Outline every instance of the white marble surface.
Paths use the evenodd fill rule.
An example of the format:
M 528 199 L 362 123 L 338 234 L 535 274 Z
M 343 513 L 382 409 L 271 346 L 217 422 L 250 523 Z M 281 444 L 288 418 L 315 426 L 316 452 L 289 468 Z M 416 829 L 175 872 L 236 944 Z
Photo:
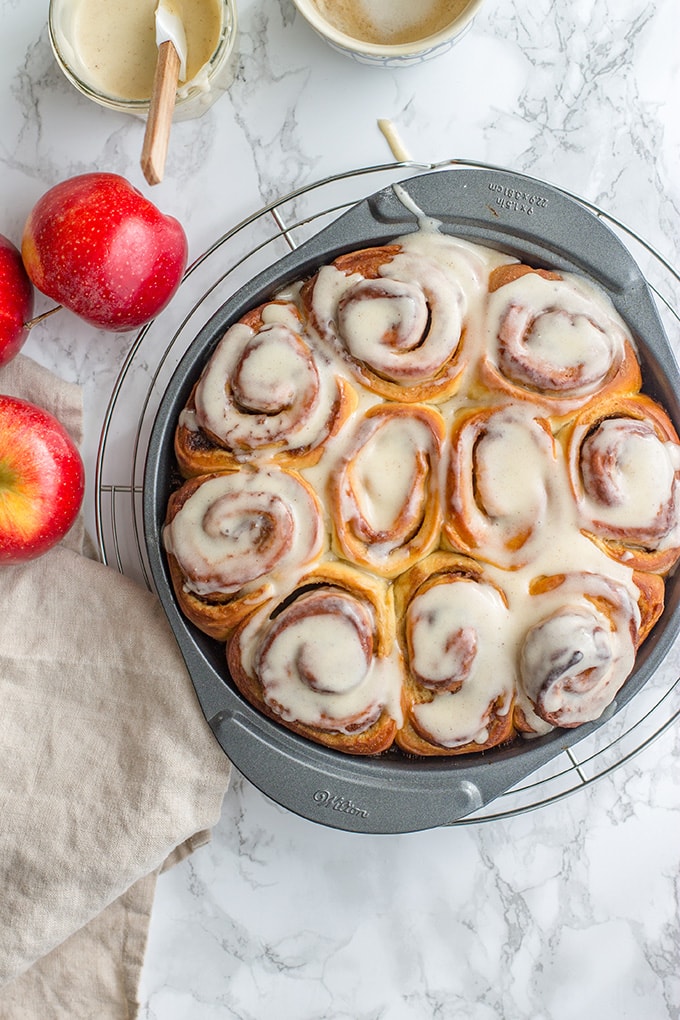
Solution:
M 274 805 L 236 775 L 211 844 L 160 878 L 142 985 L 140 1015 L 147 1020 L 262 1020 L 428 1020 L 677 1019 L 680 1015 L 680 729 L 676 723 L 638 754 L 565 799 L 514 817 L 403 836 L 358 836 L 315 825 Z M 31 205 L 47 187 L 72 174 L 96 169 L 120 172 L 186 225 L 192 258 L 264 203 L 327 175 L 390 160 L 377 118 L 392 119 L 413 159 L 426 162 L 458 157 L 504 166 L 551 182 L 604 207 L 680 266 L 680 19 L 677 0 L 573 0 L 489 0 L 467 37 L 447 55 L 420 67 L 394 71 L 361 67 L 325 48 L 284 0 L 240 0 L 237 72 L 232 88 L 202 120 L 175 126 L 164 184 L 149 190 L 138 166 L 144 125 L 96 107 L 72 91 L 53 61 L 46 32 L 46 3 L 0 0 L 0 104 L 1 232 L 17 241 Z M 33 331 L 26 353 L 84 386 L 87 416 L 88 518 L 92 520 L 94 461 L 104 408 L 133 336 L 98 333 L 64 312 Z

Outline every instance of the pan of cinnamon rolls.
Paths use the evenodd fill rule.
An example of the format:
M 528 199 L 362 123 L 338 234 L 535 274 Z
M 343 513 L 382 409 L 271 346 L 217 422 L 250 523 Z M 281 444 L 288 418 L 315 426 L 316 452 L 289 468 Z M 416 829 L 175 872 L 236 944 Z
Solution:
M 419 175 L 369 197 L 237 292 L 207 322 L 182 360 L 161 403 L 149 445 L 144 492 L 145 539 L 155 585 L 185 658 L 207 720 L 233 763 L 273 800 L 309 819 L 352 831 L 397 832 L 451 823 L 489 802 L 606 721 L 639 691 L 666 656 L 677 629 L 678 597 L 675 568 L 680 556 L 680 441 L 676 430 L 680 376 L 649 287 L 625 246 L 582 203 L 546 185 L 503 171 L 461 167 Z

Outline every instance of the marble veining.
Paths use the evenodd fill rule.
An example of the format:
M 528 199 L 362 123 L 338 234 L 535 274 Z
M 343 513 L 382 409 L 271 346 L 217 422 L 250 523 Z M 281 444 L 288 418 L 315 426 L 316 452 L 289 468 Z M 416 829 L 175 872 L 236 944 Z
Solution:
M 275 805 L 236 774 L 210 845 L 159 878 L 141 992 L 140 1016 L 146 1020 L 495 1020 L 639 1020 L 676 1020 L 680 1015 L 680 729 L 675 724 L 624 764 L 565 798 L 517 816 L 401 836 L 359 836 L 313 824 Z M 543 179 L 602 206 L 680 267 L 680 9 L 675 0 L 487 2 L 463 39 L 447 53 L 412 68 L 389 69 L 356 64 L 324 44 L 300 18 L 289 0 L 240 0 L 235 79 L 229 91 L 202 119 L 174 125 L 165 181 L 151 192 L 155 202 L 184 222 L 194 259 L 223 233 L 271 201 L 319 178 L 391 160 L 377 120 L 390 118 L 414 160 L 427 163 L 456 157 L 491 163 Z M 0 169 L 3 177 L 1 231 L 17 242 L 31 205 L 48 186 L 74 173 L 105 169 L 123 174 L 147 192 L 139 166 L 144 123 L 103 110 L 74 92 L 55 65 L 47 36 L 46 5 L 0 0 Z M 63 310 L 35 328 L 25 351 L 64 377 L 83 384 L 86 411 L 85 453 L 90 489 L 103 412 L 133 336 L 96 331 Z M 153 356 L 134 371 L 151 376 Z

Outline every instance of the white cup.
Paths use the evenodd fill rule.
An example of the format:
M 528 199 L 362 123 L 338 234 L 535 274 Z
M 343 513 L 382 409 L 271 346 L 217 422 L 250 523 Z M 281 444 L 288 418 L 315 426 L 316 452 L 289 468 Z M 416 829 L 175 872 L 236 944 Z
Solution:
M 447 52 L 468 30 L 484 0 L 398 0 L 344 0 L 343 4 L 335 0 L 293 0 L 298 11 L 318 35 L 335 50 L 361 63 L 385 67 L 403 67 L 419 63 Z M 364 10 L 373 23 L 363 37 L 361 28 L 357 28 Z M 340 11 L 344 6 L 349 12 L 346 19 Z M 399 21 L 400 32 L 396 36 L 393 29 Z M 435 31 L 431 30 L 434 17 Z

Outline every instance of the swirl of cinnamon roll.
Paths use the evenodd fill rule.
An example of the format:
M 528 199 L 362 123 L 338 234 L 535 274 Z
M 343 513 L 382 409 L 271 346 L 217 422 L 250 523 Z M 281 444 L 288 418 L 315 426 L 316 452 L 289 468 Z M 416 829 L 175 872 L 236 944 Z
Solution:
M 456 273 L 452 265 L 444 265 L 420 252 L 407 250 L 400 244 L 353 252 L 320 269 L 303 290 L 302 295 L 312 324 L 322 339 L 345 357 L 358 380 L 371 391 L 393 401 L 443 400 L 458 387 L 463 365 L 462 355 L 468 298 L 464 284 L 466 267 L 461 255 L 461 274 Z
M 446 480 L 443 534 L 450 547 L 507 569 L 515 569 L 528 561 L 548 514 L 553 488 L 557 483 L 557 447 L 548 423 L 541 415 L 540 409 L 527 403 L 467 409 L 455 418 L 451 435 L 451 446 Z
M 338 554 L 385 577 L 394 577 L 438 544 L 441 520 L 438 473 L 445 428 L 443 420 L 436 410 L 427 406 L 381 403 L 369 409 L 359 423 L 342 458 L 331 475 L 329 505 L 333 522 L 335 547 Z
M 663 580 L 657 575 L 634 573 L 632 586 L 628 586 L 611 578 L 587 572 L 538 578 L 530 587 L 532 621 L 521 644 L 519 660 L 518 710 L 514 719 L 519 729 L 529 732 L 541 731 L 542 726 L 572 728 L 597 719 L 611 703 L 632 671 L 637 650 L 660 614 L 663 606 Z
M 242 694 L 262 712 L 297 733 L 320 743 L 353 754 L 375 754 L 391 746 L 401 714 L 401 662 L 394 641 L 394 619 L 391 594 L 386 584 L 340 563 L 327 563 L 304 576 L 294 590 L 241 622 L 228 643 L 227 658 L 231 677 Z
M 356 395 L 346 380 L 336 374 L 313 352 L 306 339 L 297 307 L 288 301 L 272 301 L 255 309 L 227 330 L 211 357 L 194 389 L 176 430 L 175 450 L 181 472 L 186 477 L 215 470 L 231 470 L 246 460 L 272 458 L 281 464 L 299 467 L 317 462 L 328 437 L 336 432 L 356 404 Z
M 490 273 L 487 315 L 487 354 L 481 364 L 481 380 L 488 389 L 507 393 L 518 399 L 528 399 L 545 407 L 548 413 L 559 417 L 574 411 L 596 394 L 637 392 L 641 384 L 639 365 L 629 333 L 606 294 L 589 281 L 575 275 L 532 270 L 527 266 L 499 266 Z
M 649 397 L 638 394 L 633 396 L 599 401 L 585 408 L 566 431 L 566 446 L 572 486 L 585 532 L 611 556 L 634 569 L 666 573 L 680 557 L 680 441 L 673 425 L 665 411 Z
M 187 617 L 206 633 L 223 641 L 242 616 L 271 596 L 277 585 L 308 568 L 324 550 L 325 535 L 319 501 L 310 485 L 298 475 L 273 466 L 258 470 L 244 468 L 238 472 L 198 476 L 186 482 L 170 498 L 163 537 L 176 596 Z
M 404 651 L 407 701 L 404 726 L 399 730 L 396 740 L 402 749 L 416 754 L 447 755 L 487 749 L 509 740 L 514 735 L 512 710 L 515 678 L 515 658 L 510 640 L 511 615 L 503 591 L 486 576 L 481 566 L 469 558 L 439 551 L 419 563 L 395 582 L 395 603 L 400 641 Z

